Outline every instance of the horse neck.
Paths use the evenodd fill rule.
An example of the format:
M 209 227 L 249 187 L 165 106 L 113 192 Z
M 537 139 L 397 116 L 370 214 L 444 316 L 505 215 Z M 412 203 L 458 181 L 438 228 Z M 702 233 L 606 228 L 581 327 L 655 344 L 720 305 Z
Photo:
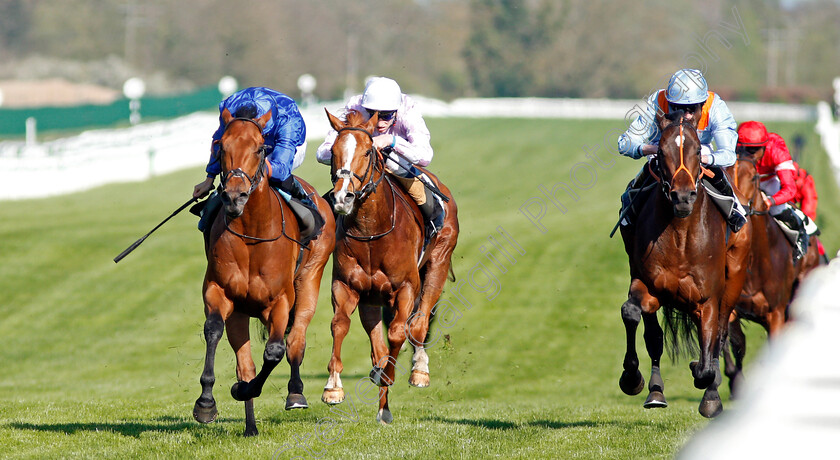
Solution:
M 277 198 L 269 185 L 267 176 L 263 176 L 261 182 L 251 194 L 244 208 L 242 215 L 230 222 L 230 226 L 235 226 L 250 235 L 261 237 L 270 236 L 269 233 L 272 233 L 276 224 L 272 217 L 273 211 L 280 212 L 274 205 L 275 202 L 279 203 Z
M 378 234 L 388 231 L 392 225 L 392 213 L 396 212 L 393 194 L 393 185 L 387 178 L 383 177 L 376 189 L 361 201 L 356 211 L 345 219 L 344 228 L 354 228 L 360 234 L 365 235 Z M 371 180 L 375 183 L 385 172 L 374 169 Z

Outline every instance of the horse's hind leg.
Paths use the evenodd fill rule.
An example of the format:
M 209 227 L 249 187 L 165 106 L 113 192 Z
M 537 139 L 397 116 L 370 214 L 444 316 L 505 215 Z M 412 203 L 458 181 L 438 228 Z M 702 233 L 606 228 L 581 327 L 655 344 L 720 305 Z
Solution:
M 212 422 L 216 419 L 217 413 L 216 403 L 213 397 L 212 390 L 215 382 L 214 365 L 216 349 L 224 330 L 224 321 L 219 313 L 215 313 L 207 316 L 204 326 L 204 335 L 206 343 L 206 351 L 204 367 L 200 380 L 202 388 L 202 393 L 195 403 L 193 413 L 194 418 L 199 422 L 204 423 L 208 423 Z
M 250 317 L 242 313 L 237 312 L 233 312 L 225 325 L 228 339 L 233 350 L 236 356 L 236 368 L 237 382 L 247 382 L 254 379 L 256 372 L 255 366 L 251 354 L 250 334 L 249 329 L 250 321 Z M 245 416 L 246 424 L 244 436 L 256 436 L 258 432 L 255 419 L 253 398 L 244 402 L 245 406 Z
M 423 280 L 423 287 L 418 310 L 410 317 L 406 326 L 410 343 L 414 346 L 415 352 L 412 358 L 412 369 L 409 379 L 409 385 L 420 388 L 429 387 L 430 381 L 429 358 L 424 347 L 428 342 L 428 336 L 431 314 L 441 296 L 449 271 L 452 248 L 446 248 L 440 255 L 436 251 L 430 256 L 434 258 Z M 443 312 L 444 317 L 447 312 Z
M 738 390 L 742 384 L 743 380 L 742 367 L 746 349 L 746 339 L 738 318 L 734 315 L 728 326 L 729 329 L 728 338 L 723 344 L 722 352 L 724 360 L 724 365 L 725 375 L 729 378 L 730 397 L 733 398 L 737 397 Z
M 642 317 L 644 321 L 644 339 L 647 351 L 651 360 L 651 372 L 650 381 L 648 386 L 649 394 L 644 404 L 644 408 L 664 408 L 668 405 L 664 395 L 664 384 L 660 370 L 660 360 L 663 353 L 664 339 L 663 332 L 660 326 L 655 313 L 643 313 Z
M 621 313 L 626 333 L 626 350 L 623 365 L 624 370 L 619 381 L 619 386 L 624 393 L 630 395 L 636 395 L 640 393 L 644 387 L 644 379 L 639 369 L 639 361 L 635 346 L 637 328 L 641 320 L 641 308 L 637 300 L 628 295 L 628 299 L 622 306 Z

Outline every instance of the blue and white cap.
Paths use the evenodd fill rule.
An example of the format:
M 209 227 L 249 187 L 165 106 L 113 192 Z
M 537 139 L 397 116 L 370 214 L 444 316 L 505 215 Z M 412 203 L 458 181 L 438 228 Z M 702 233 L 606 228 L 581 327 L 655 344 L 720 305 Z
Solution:
M 681 69 L 674 74 L 669 81 L 666 91 L 666 99 L 670 102 L 676 104 L 692 104 L 704 102 L 708 96 L 708 86 L 706 81 L 702 74 L 699 70 L 691 69 Z

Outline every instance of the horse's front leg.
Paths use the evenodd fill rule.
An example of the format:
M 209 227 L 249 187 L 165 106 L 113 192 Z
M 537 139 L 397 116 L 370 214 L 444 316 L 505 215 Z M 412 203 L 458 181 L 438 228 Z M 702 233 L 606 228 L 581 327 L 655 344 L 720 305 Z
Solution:
M 644 338 L 646 349 L 651 360 L 651 371 L 650 380 L 648 386 L 649 394 L 644 404 L 644 408 L 664 408 L 668 405 L 664 395 L 664 382 L 661 376 L 660 362 L 664 346 L 664 335 L 661 327 L 657 319 L 656 312 L 648 313 L 643 311 L 644 329 Z
M 329 376 L 322 395 L 322 401 L 327 404 L 338 404 L 344 401 L 345 395 L 340 375 L 343 370 L 343 364 L 341 358 L 341 349 L 343 341 L 349 331 L 350 325 L 350 317 L 357 307 L 359 302 L 359 294 L 340 280 L 333 280 L 332 287 L 332 300 L 334 315 L 331 324 L 331 331 L 333 339 L 332 355 L 327 367 Z
M 204 334 L 206 345 L 206 350 L 204 368 L 200 378 L 202 391 L 194 406 L 193 415 L 198 422 L 205 423 L 213 422 L 217 415 L 217 408 L 212 392 L 215 381 L 214 366 L 216 350 L 225 328 L 223 313 L 232 311 L 232 303 L 225 297 L 222 289 L 217 284 L 208 284 L 205 288 L 205 313 Z
M 619 386 L 624 393 L 630 395 L 638 395 L 644 387 L 645 381 L 639 369 L 639 361 L 636 349 L 636 331 L 641 320 L 642 313 L 641 300 L 643 296 L 647 294 L 647 288 L 639 279 L 633 279 L 628 294 L 628 298 L 621 307 L 621 314 L 626 334 L 626 350 L 623 362 L 623 371 L 619 381 Z
M 393 418 L 388 406 L 388 393 L 387 388 L 395 382 L 397 361 L 401 349 L 407 337 L 406 325 L 408 317 L 413 309 L 416 295 L 410 282 L 399 289 L 395 297 L 395 305 L 396 313 L 388 328 L 388 337 L 389 349 L 387 355 L 383 356 L 379 353 L 374 353 L 374 367 L 371 373 L 372 380 L 378 385 L 385 388 L 386 392 L 380 392 L 380 405 L 376 420 L 387 425 L 392 422 Z M 371 341 L 374 342 L 374 336 L 371 334 Z M 382 344 L 381 338 L 377 343 Z
M 231 387 L 231 394 L 236 400 L 245 401 L 260 396 L 265 382 L 272 371 L 282 361 L 286 350 L 284 338 L 291 308 L 290 301 L 286 294 L 280 294 L 262 318 L 268 329 L 268 337 L 263 356 L 263 365 L 255 378 L 247 382 L 238 382 Z
M 250 334 L 249 330 L 250 320 L 249 316 L 239 312 L 233 312 L 225 324 L 227 336 L 231 346 L 235 353 L 236 357 L 236 373 L 238 382 L 247 382 L 253 380 L 256 374 L 255 366 L 251 354 Z M 254 436 L 258 434 L 254 411 L 254 402 L 252 398 L 244 402 L 245 406 L 245 414 L 246 424 L 244 436 Z
M 710 418 L 719 414 L 722 410 L 722 404 L 717 389 L 720 382 L 719 355 L 722 343 L 726 338 L 723 327 L 728 321 L 730 312 L 726 312 L 725 318 L 720 318 L 723 316 L 719 310 L 719 304 L 715 299 L 711 299 L 699 306 L 699 332 L 698 336 L 700 349 L 700 361 L 691 365 L 695 388 L 706 389 L 698 410 L 704 417 Z
M 729 380 L 730 395 L 731 399 L 737 397 L 738 390 L 742 384 L 743 380 L 742 368 L 746 349 L 746 338 L 740 324 L 740 319 L 734 312 L 728 326 L 729 331 L 728 338 L 723 344 L 723 348 L 721 352 L 723 356 L 725 373 Z
M 288 384 L 288 395 L 286 399 L 285 410 L 308 408 L 308 404 L 303 394 L 303 384 L 300 374 L 300 367 L 304 358 L 306 343 L 306 332 L 315 312 L 323 265 L 320 270 L 315 270 L 311 273 L 307 272 L 295 282 L 296 296 L 293 325 L 286 339 L 287 351 L 287 358 L 290 368 L 290 378 Z

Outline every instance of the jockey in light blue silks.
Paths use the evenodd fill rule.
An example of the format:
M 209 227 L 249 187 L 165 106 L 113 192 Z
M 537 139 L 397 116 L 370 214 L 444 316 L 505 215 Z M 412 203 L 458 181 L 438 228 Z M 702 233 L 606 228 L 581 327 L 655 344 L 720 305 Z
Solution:
M 698 118 L 697 134 L 701 143 L 701 163 L 715 175 L 707 181 L 718 193 L 728 198 L 732 203 L 723 210 L 731 229 L 736 233 L 746 222 L 745 211 L 736 197 L 723 169 L 733 165 L 736 159 L 735 149 L 738 138 L 735 121 L 725 102 L 716 94 L 708 90 L 707 82 L 700 71 L 692 69 L 683 69 L 678 71 L 670 78 L 667 88 L 655 92 L 648 98 L 644 113 L 632 122 L 628 130 L 618 138 L 618 152 L 634 159 L 657 155 L 660 132 L 656 119 L 657 113 L 667 113 L 683 109 L 686 119 Z M 630 204 L 632 195 L 642 188 L 649 177 L 647 164 L 632 182 L 622 196 L 622 211 Z M 622 225 L 632 224 L 632 216 L 628 215 L 621 221 Z M 716 149 L 712 151 L 711 142 L 715 142 Z
M 317 209 L 292 173 L 304 161 L 306 146 L 306 127 L 297 105 L 291 97 L 277 91 L 264 87 L 250 87 L 237 92 L 222 101 L 219 106 L 219 126 L 212 138 L 210 159 L 206 168 L 207 176 L 205 180 L 195 186 L 193 197 L 203 197 L 212 190 L 215 177 L 221 172 L 219 152 L 221 139 L 226 129 L 222 114 L 227 109 L 234 118 L 258 119 L 271 111 L 271 115 L 262 132 L 264 139 L 265 154 L 269 173 L 269 183 L 309 207 Z M 207 225 L 211 212 L 204 212 L 198 228 L 204 230 Z M 215 195 L 208 201 L 207 210 L 211 210 L 211 205 Z

